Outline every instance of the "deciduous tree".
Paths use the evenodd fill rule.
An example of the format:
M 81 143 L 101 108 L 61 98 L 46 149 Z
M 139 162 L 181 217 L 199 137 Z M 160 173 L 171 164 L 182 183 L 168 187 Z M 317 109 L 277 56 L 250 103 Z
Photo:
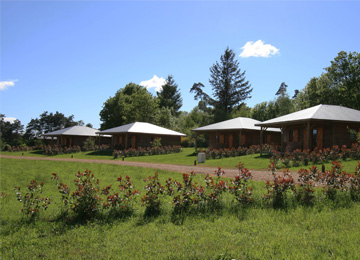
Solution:
M 118 90 L 114 96 L 105 101 L 102 109 L 100 112 L 101 128 L 102 130 L 111 128 L 138 121 L 145 122 L 153 122 L 156 114 L 155 111 L 158 107 L 157 103 L 154 97 L 149 93 L 145 87 L 133 83 L 129 83 L 123 88 Z

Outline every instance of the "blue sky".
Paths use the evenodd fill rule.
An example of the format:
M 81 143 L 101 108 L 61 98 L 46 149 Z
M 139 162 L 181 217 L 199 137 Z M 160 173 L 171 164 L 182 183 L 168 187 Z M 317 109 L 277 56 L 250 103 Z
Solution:
M 212 92 L 208 80 L 210 75 L 209 68 L 218 60 L 228 46 L 234 50 L 242 70 L 246 70 L 246 78 L 253 87 L 252 98 L 245 102 L 251 107 L 260 102 L 272 100 L 281 83 L 285 81 L 291 94 L 297 89 L 303 89 L 310 78 L 319 76 L 340 51 L 360 51 L 359 17 L 360 2 L 312 1 L 232 1 L 226 2 L 206 1 L 144 1 L 1 1 L 1 24 L 0 113 L 18 119 L 26 126 L 30 119 L 38 117 L 44 111 L 61 112 L 68 116 L 73 114 L 75 118 L 99 127 L 100 123 L 99 113 L 105 101 L 130 82 L 143 83 L 155 77 L 165 78 L 171 73 L 179 86 L 183 99 L 182 110 L 189 111 L 197 104 L 189 90 L 194 83 L 201 82 L 205 85 L 207 94 Z M 257 47 L 257 52 L 247 48 L 255 43 Z M 150 92 L 155 93 L 155 85 L 148 85 Z

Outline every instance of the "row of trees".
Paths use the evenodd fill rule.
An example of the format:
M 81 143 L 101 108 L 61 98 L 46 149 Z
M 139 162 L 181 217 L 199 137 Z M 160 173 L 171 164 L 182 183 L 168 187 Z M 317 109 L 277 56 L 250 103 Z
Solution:
M 210 76 L 209 83 L 212 88 L 212 94 L 207 94 L 204 90 L 204 84 L 200 82 L 193 84 L 190 91 L 199 102 L 190 112 L 180 111 L 182 104 L 182 99 L 179 88 L 175 81 L 173 76 L 169 75 L 161 90 L 157 92 L 155 97 L 145 87 L 132 83 L 127 84 L 124 88 L 119 89 L 114 96 L 106 100 L 100 112 L 101 130 L 139 121 L 152 123 L 187 134 L 190 144 L 193 142 L 191 129 L 205 125 L 241 116 L 248 117 L 263 121 L 313 106 L 320 104 L 327 104 L 340 105 L 360 110 L 360 54 L 355 52 L 340 52 L 321 76 L 312 78 L 302 90 L 295 90 L 294 96 L 290 97 L 285 81 L 281 84 L 278 90 L 274 95 L 274 99 L 260 103 L 251 108 L 246 105 L 245 101 L 251 97 L 252 88 L 250 83 L 246 80 L 245 71 L 240 70 L 239 63 L 235 58 L 235 52 L 228 47 L 218 61 L 210 68 Z M 46 111 L 38 118 L 32 119 L 27 126 L 24 134 L 20 121 L 16 121 L 12 124 L 4 121 L 5 115 L 1 115 L 1 140 L 2 144 L 6 143 L 13 146 L 21 143 L 22 138 L 29 143 L 41 134 L 75 125 L 84 125 L 83 121 L 74 121 L 74 115 L 67 117 L 63 114 L 58 112 L 54 114 Z M 92 127 L 91 123 L 86 125 Z
M 56 113 L 49 113 L 48 111 L 44 111 L 38 118 L 31 119 L 27 126 L 24 132 L 24 127 L 19 120 L 15 120 L 13 123 L 5 120 L 5 115 L 0 113 L 0 147 L 2 151 L 8 146 L 19 146 L 24 144 L 31 146 L 36 145 L 41 143 L 37 138 L 45 133 L 54 131 L 68 127 L 73 126 L 79 125 L 84 126 L 85 124 L 82 120 L 78 121 L 74 121 L 74 115 L 66 116 L 62 113 L 56 111 Z M 89 127 L 93 127 L 90 123 L 85 125 Z

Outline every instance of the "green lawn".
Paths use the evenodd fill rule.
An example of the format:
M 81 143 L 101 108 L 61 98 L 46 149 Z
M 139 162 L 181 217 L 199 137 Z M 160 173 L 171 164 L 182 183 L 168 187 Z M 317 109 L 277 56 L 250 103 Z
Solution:
M 199 165 L 219 167 L 226 169 L 227 168 L 234 168 L 240 161 L 243 162 L 248 169 L 259 170 L 267 170 L 269 163 L 269 156 L 267 155 L 260 156 L 260 154 L 254 154 L 242 156 L 217 159 L 212 159 L 206 160 L 206 162 Z M 181 153 L 162 155 L 132 157 L 125 158 L 126 161 L 159 163 L 183 165 L 194 165 L 194 161 L 197 159 L 194 148 L 183 148 Z M 113 159 L 112 152 L 107 151 L 91 152 L 83 152 L 71 154 L 65 154 L 53 156 L 43 155 L 41 151 L 32 151 L 30 152 L 2 152 L 2 154 L 7 155 L 22 156 L 23 153 L 24 156 L 41 157 L 68 158 L 86 159 L 107 160 L 121 160 L 121 158 Z M 344 169 L 348 172 L 353 172 L 358 161 L 351 160 L 343 162 Z M 311 167 L 299 166 L 301 167 L 292 167 L 291 171 L 295 172 L 302 168 L 307 168 Z M 326 170 L 331 168 L 331 163 L 325 163 Z M 321 168 L 321 164 L 316 166 Z
M 198 213 L 187 216 L 173 216 L 171 205 L 165 199 L 161 215 L 155 218 L 144 218 L 144 209 L 138 203 L 134 215 L 127 219 L 98 219 L 82 224 L 70 224 L 57 220 L 60 195 L 51 179 L 51 173 L 56 172 L 64 183 L 71 184 L 75 173 L 79 170 L 91 169 L 100 180 L 102 186 L 112 184 L 116 185 L 116 178 L 120 175 L 130 175 L 134 184 L 143 193 L 144 183 L 141 179 L 155 173 L 150 169 L 102 164 L 90 164 L 71 162 L 14 160 L 1 158 L 1 168 L 0 191 L 6 193 L 6 197 L 0 199 L 1 207 L 0 253 L 2 259 L 360 259 L 360 203 L 350 202 L 346 195 L 340 196 L 336 202 L 332 203 L 323 199 L 315 203 L 314 207 L 290 206 L 282 210 L 275 210 L 262 204 L 261 197 L 265 192 L 264 182 L 251 182 L 257 203 L 253 207 L 241 208 L 227 196 L 223 202 L 223 208 L 213 213 Z M 44 193 L 52 198 L 53 202 L 37 223 L 31 224 L 23 220 L 20 211 L 21 205 L 16 199 L 13 188 L 16 184 L 24 189 L 31 179 L 45 182 Z M 181 181 L 181 174 L 163 171 L 159 171 L 161 182 L 170 177 Z M 202 182 L 204 177 L 199 175 L 197 181 Z

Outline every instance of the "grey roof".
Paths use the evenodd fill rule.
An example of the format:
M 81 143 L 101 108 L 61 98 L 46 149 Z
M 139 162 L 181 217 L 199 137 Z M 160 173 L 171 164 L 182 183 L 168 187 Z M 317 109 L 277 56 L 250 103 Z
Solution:
M 155 125 L 149 123 L 141 122 L 135 122 L 129 124 L 97 132 L 99 134 L 107 134 L 130 133 L 152 134 L 158 135 L 162 135 L 181 136 L 186 136 L 185 134 L 171 130 Z
M 62 135 L 79 136 L 93 136 L 91 137 L 99 136 L 95 133 L 99 130 L 83 126 L 73 126 L 71 127 L 70 127 L 58 130 L 44 134 L 42 135 L 45 136 L 58 136 Z
M 250 130 L 255 130 L 260 131 L 260 127 L 256 126 L 254 125 L 262 122 L 254 119 L 244 117 L 240 117 L 232 119 L 228 120 L 217 123 L 212 124 L 194 129 L 192 129 L 192 131 L 199 132 L 206 132 L 222 130 L 239 130 L 243 129 Z M 267 131 L 272 131 L 277 132 L 281 131 L 279 129 L 269 128 L 271 129 L 267 129 Z
M 255 125 L 262 126 L 279 126 L 284 123 L 298 123 L 308 121 L 313 121 L 324 120 L 331 121 L 354 122 L 360 122 L 360 111 L 353 109 L 341 106 L 331 105 L 325 105 L 321 104 L 316 106 L 289 114 L 269 120 L 257 124 Z

